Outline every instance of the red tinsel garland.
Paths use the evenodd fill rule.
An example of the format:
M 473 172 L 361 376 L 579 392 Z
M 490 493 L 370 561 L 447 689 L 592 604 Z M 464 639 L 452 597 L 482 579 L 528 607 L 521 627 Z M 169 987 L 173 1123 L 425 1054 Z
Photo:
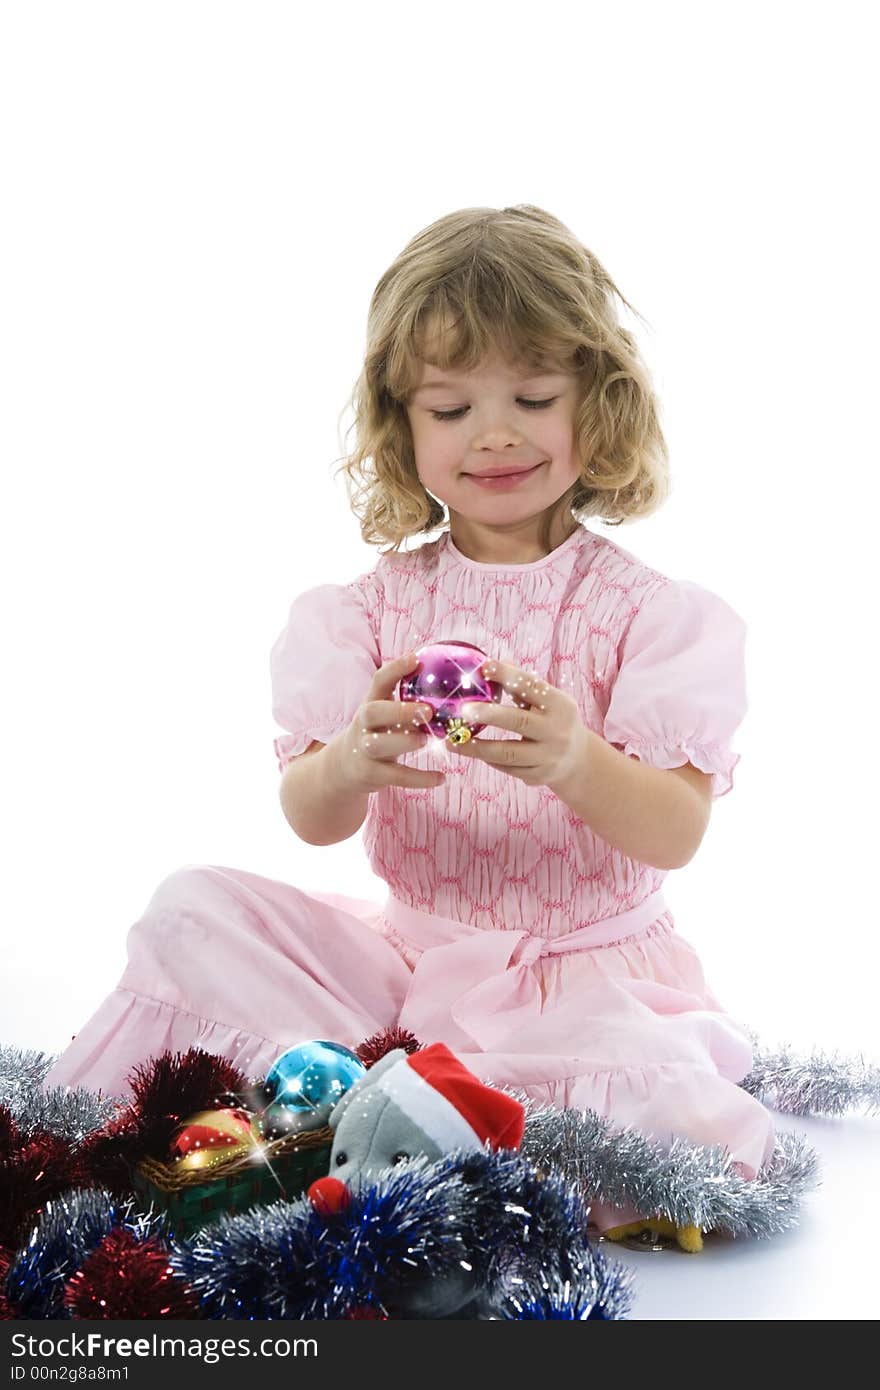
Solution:
M 69 1188 L 89 1185 L 89 1180 L 79 1151 L 74 1150 L 66 1138 L 49 1133 L 37 1132 L 27 1137 L 20 1133 L 8 1109 L 0 1106 L 0 1233 L 0 1246 L 15 1249 L 43 1209 L 47 1201 Z
M 11 1306 L 5 1296 L 4 1287 L 5 1281 L 12 1259 L 12 1252 L 0 1246 L 0 1320 L 12 1320 L 15 1315 Z
M 18 1130 L 11 1112 L 8 1107 L 0 1103 L 0 1158 L 5 1157 L 19 1141 Z
M 390 1051 L 400 1048 L 411 1054 L 421 1049 L 422 1045 L 411 1031 L 394 1025 L 380 1030 L 368 1038 L 355 1049 L 358 1057 L 368 1069 Z
M 118 1227 L 111 1230 L 70 1279 L 64 1293 L 64 1304 L 74 1317 L 82 1319 L 184 1319 L 198 1317 L 198 1300 L 186 1283 L 173 1274 L 168 1265 L 168 1252 L 157 1239 L 138 1240 L 129 1230 Z

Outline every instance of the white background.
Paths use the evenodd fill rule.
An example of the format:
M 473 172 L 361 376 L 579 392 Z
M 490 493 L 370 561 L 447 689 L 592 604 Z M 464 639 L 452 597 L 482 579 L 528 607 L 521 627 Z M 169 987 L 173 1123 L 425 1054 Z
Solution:
M 673 495 L 655 518 L 615 529 L 589 523 L 665 573 L 715 589 L 748 621 L 749 711 L 734 745 L 743 758 L 694 861 L 665 882 L 680 932 L 697 947 L 715 993 L 768 1041 L 879 1055 L 876 869 L 877 277 L 868 6 L 780 4 L 350 4 L 317 17 L 312 6 L 154 3 L 7 6 L 0 35 L 2 354 L 3 888 L 0 1042 L 59 1051 L 114 985 L 125 963 L 125 934 L 163 877 L 186 863 L 228 864 L 308 887 L 384 898 L 358 838 L 324 849 L 298 843 L 280 811 L 267 656 L 296 593 L 319 582 L 345 582 L 374 566 L 332 467 L 345 448 L 346 403 L 360 367 L 369 297 L 384 268 L 420 228 L 457 207 L 535 203 L 558 215 L 596 253 L 648 326 L 626 314 L 654 377 L 671 454 Z M 801 1287 L 747 1316 L 848 1316 Z M 826 1123 L 838 1152 L 866 1154 L 880 1133 L 873 1119 Z M 829 1174 L 820 1204 L 859 1220 L 863 1203 Z M 659 1315 L 690 1316 L 680 1302 Z

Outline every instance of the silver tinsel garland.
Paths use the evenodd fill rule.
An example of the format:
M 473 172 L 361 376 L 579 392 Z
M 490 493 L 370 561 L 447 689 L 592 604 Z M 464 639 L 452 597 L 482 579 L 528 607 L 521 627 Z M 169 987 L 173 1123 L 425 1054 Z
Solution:
M 787 1043 L 774 1050 L 765 1050 L 754 1032 L 749 1032 L 753 1050 L 753 1069 L 739 1084 L 752 1095 L 779 1112 L 802 1116 L 826 1115 L 837 1116 L 864 1107 L 868 1113 L 880 1112 L 880 1066 L 870 1063 L 860 1054 L 852 1058 L 815 1050 L 807 1057 L 799 1056 Z
M 695 1225 L 703 1231 L 715 1230 L 734 1236 L 768 1237 L 795 1225 L 802 1196 L 819 1184 L 817 1157 L 803 1136 L 777 1132 L 773 1157 L 755 1179 L 746 1179 L 733 1170 L 730 1157 L 722 1147 L 704 1147 L 676 1138 L 668 1149 L 630 1128 L 617 1128 L 594 1112 L 557 1108 L 535 1102 L 519 1090 L 504 1087 L 526 1108 L 526 1126 L 520 1152 L 541 1170 L 556 1169 L 576 1185 L 586 1198 L 622 1207 L 629 1203 L 646 1216 L 666 1216 L 679 1226 Z
M 68 1138 L 74 1144 L 79 1143 L 89 1133 L 102 1127 L 124 1104 L 119 1097 L 110 1097 L 81 1088 L 51 1087 L 44 1091 L 41 1082 L 57 1058 L 42 1052 L 0 1046 L 0 1103 L 8 1108 L 19 1131 L 28 1137 L 37 1132 L 47 1132 Z

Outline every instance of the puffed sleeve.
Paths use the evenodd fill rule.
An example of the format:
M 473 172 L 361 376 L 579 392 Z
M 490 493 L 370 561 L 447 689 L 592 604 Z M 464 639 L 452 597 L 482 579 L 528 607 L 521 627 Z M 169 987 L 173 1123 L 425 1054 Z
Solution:
M 713 776 L 712 795 L 715 799 L 730 791 L 739 757 L 729 744 L 747 709 L 745 658 L 746 623 L 726 602 L 713 592 L 691 582 L 670 580 L 649 596 L 632 620 L 619 650 L 620 663 L 604 721 L 604 739 L 657 768 L 673 768 L 689 763 Z
M 369 619 L 365 592 L 356 584 L 348 585 L 323 584 L 301 593 L 291 604 L 287 622 L 271 649 L 270 659 L 273 719 L 288 732 L 273 739 L 279 772 L 315 740 L 325 743 L 347 728 L 365 697 L 372 678 L 381 663 L 377 640 Z

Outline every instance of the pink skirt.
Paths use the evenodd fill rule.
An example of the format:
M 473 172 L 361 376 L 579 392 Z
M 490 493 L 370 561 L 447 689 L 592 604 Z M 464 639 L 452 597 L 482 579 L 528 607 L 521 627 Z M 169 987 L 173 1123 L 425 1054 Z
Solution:
M 50 1069 L 44 1083 L 127 1095 L 130 1070 L 157 1054 L 197 1046 L 227 1058 L 252 1078 L 264 1075 L 282 1050 L 304 1040 L 326 1038 L 353 1048 L 380 1028 L 398 1024 L 411 1029 L 423 1044 L 442 1041 L 484 1082 L 518 1087 L 540 1102 L 594 1110 L 617 1126 L 630 1125 L 667 1146 L 677 1136 L 701 1145 L 724 1145 L 742 1174 L 751 1179 L 773 1154 L 774 1132 L 770 1111 L 737 1084 L 753 1066 L 749 1037 L 723 1010 L 706 985 L 695 951 L 676 932 L 660 891 L 633 909 L 548 941 L 520 929 L 491 931 L 416 910 L 391 897 L 383 904 L 338 894 L 305 892 L 292 885 L 224 866 L 188 865 L 164 879 L 128 935 L 128 964 L 117 986 Z M 637 1211 L 594 1204 L 589 1218 L 600 1230 L 637 1218 Z

